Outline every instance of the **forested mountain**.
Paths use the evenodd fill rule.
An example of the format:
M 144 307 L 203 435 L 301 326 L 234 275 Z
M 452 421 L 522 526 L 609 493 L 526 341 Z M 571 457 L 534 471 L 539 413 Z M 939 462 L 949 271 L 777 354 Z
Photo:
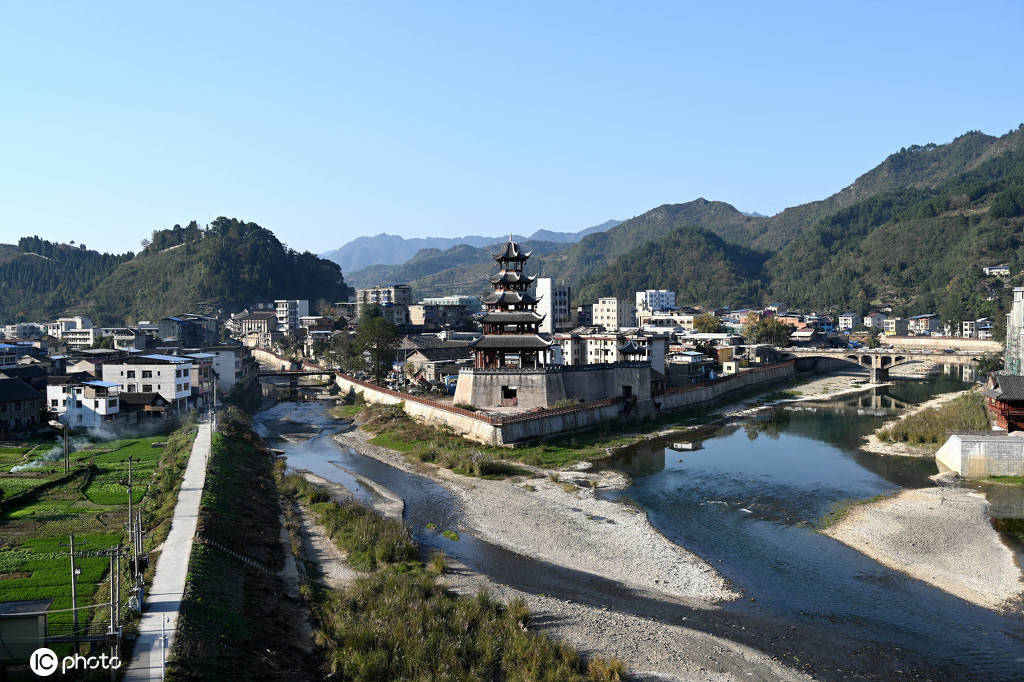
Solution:
M 556 279 L 582 284 L 595 271 L 638 248 L 665 239 L 678 228 L 688 226 L 702 227 L 714 233 L 727 243 L 764 252 L 786 252 L 788 247 L 829 216 L 865 201 L 904 189 L 931 191 L 957 175 L 975 170 L 988 161 L 1008 152 L 1016 142 L 1015 133 L 997 137 L 978 132 L 969 132 L 945 144 L 928 144 L 905 147 L 834 195 L 822 200 L 789 208 L 771 217 L 744 214 L 726 203 L 699 199 L 683 204 L 666 204 L 610 228 L 591 235 L 554 253 L 536 259 L 530 263 Z M 476 260 L 453 266 L 462 252 L 452 252 L 429 262 L 422 258 L 395 265 L 387 270 L 387 278 L 397 282 L 417 282 L 426 288 L 456 284 L 473 288 L 471 281 L 481 272 Z M 657 272 L 638 272 L 638 287 L 657 276 Z M 359 272 L 359 283 L 366 282 Z
M 55 318 L 64 312 L 66 308 L 78 301 L 121 263 L 131 259 L 134 254 L 111 255 L 88 250 L 85 244 L 75 245 L 53 243 L 36 237 L 22 237 L 16 245 L 0 244 L 0 321 L 9 322 Z
M 578 302 L 591 302 L 601 295 L 625 296 L 641 287 L 677 289 L 680 304 L 764 302 L 770 297 L 804 309 L 850 309 L 862 312 L 873 306 L 892 305 L 898 314 L 937 313 L 946 320 L 989 316 L 999 321 L 1006 308 L 1007 286 L 1024 284 L 1024 132 L 1023 128 L 999 138 L 969 132 L 949 145 L 927 145 L 901 150 L 846 189 L 825 201 L 786 210 L 791 219 L 825 212 L 780 249 L 755 251 L 726 242 L 738 235 L 736 214 L 729 205 L 708 202 L 695 213 L 693 204 L 660 207 L 598 237 L 590 237 L 546 260 L 564 259 L 564 272 L 578 283 Z M 983 275 L 982 267 L 1008 262 L 1013 276 L 1007 280 Z M 665 233 L 665 226 L 690 221 L 725 238 L 714 242 L 704 230 L 677 228 Z M 622 246 L 654 234 L 659 236 L 623 253 Z
M 198 306 L 233 309 L 255 302 L 283 298 L 346 300 L 350 292 L 338 265 L 308 252 L 300 253 L 285 247 L 270 231 L 254 223 L 219 217 L 204 229 L 195 224 L 154 232 L 149 244 L 138 256 L 121 264 L 83 298 L 74 310 L 89 314 L 109 326 L 193 310 Z
M 382 233 L 371 237 L 358 237 L 339 248 L 324 253 L 320 256 L 340 264 L 344 272 L 351 273 L 377 265 L 394 265 L 401 264 L 415 257 L 421 250 L 446 250 L 462 245 L 481 248 L 505 239 L 507 235 L 488 236 L 472 235 L 456 237 L 405 238 L 401 236 Z M 557 242 L 565 244 L 576 242 L 586 235 L 610 229 L 622 221 L 610 220 L 575 232 L 559 232 L 543 229 L 538 230 L 528 237 L 517 235 L 516 239 Z
M 905 313 L 937 312 L 944 318 L 982 316 L 997 317 L 1006 304 L 990 293 L 1005 284 L 1021 284 L 1021 273 L 1024 268 L 1024 130 L 1002 138 L 999 152 L 936 185 L 893 190 L 856 203 L 827 217 L 791 246 L 773 256 L 764 269 L 771 280 L 771 296 L 803 305 L 822 307 L 828 304 L 862 310 L 872 304 L 890 304 Z M 1008 263 L 1014 276 L 1007 282 L 983 275 L 983 266 Z
M 417 253 L 415 257 L 400 265 L 375 265 L 350 274 L 349 282 L 357 288 L 395 282 L 408 283 L 413 287 L 415 295 L 422 297 L 452 293 L 474 294 L 488 291 L 490 287 L 484 279 L 495 267 L 491 254 L 500 251 L 501 242 L 495 242 L 483 247 L 474 247 L 467 245 L 458 245 L 445 250 L 425 249 Z M 535 262 L 545 255 L 557 252 L 565 246 L 561 243 L 528 239 L 520 243 L 535 256 Z
M 345 283 L 339 267 L 308 252 L 300 253 L 286 248 L 270 231 L 254 223 L 219 217 L 207 228 L 200 228 L 196 223 L 153 232 L 140 254 L 109 255 L 90 251 L 84 247 L 50 243 L 36 237 L 22 238 L 17 246 L 0 244 L 0 322 L 43 321 L 67 314 L 89 315 L 97 325 L 115 326 L 187 311 L 233 309 L 255 302 L 283 298 L 346 300 L 351 290 Z
M 600 296 L 613 295 L 631 300 L 635 291 L 646 288 L 664 288 L 675 291 L 679 301 L 703 306 L 738 305 L 759 301 L 764 296 L 762 270 L 767 254 L 727 243 L 720 237 L 702 228 L 690 226 L 675 229 L 657 241 L 649 242 L 616 258 L 610 263 L 586 274 L 580 282 L 578 297 L 582 300 L 595 300 Z

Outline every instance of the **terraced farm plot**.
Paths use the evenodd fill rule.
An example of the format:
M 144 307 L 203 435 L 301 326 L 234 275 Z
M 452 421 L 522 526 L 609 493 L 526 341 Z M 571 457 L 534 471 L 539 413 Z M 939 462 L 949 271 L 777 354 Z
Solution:
M 72 473 L 64 473 L 61 461 L 12 474 L 9 469 L 55 447 L 52 440 L 18 447 L 0 446 L 0 487 L 5 493 L 0 512 L 0 601 L 54 598 L 50 611 L 71 608 L 70 565 L 67 546 L 70 532 L 75 534 L 76 550 L 86 553 L 76 560 L 78 606 L 105 603 L 110 559 L 94 553 L 126 542 L 127 506 L 127 459 L 133 457 L 133 499 L 137 504 L 150 492 L 147 504 L 159 503 L 159 508 L 147 511 L 147 522 L 160 523 L 162 507 L 173 508 L 174 486 L 182 458 L 187 458 L 194 430 L 191 425 L 170 436 L 158 436 L 89 443 L 73 442 Z M 80 622 L 106 618 L 108 612 L 102 607 L 80 613 Z M 50 623 L 72 623 L 71 613 L 52 613 Z M 153 446 L 171 440 L 172 447 Z M 153 490 L 148 490 L 152 482 L 159 481 Z

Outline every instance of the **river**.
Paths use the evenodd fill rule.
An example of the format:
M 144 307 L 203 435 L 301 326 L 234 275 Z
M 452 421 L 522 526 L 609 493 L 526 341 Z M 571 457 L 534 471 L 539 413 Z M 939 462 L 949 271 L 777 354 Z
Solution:
M 745 595 L 715 611 L 699 611 L 637 593 L 618 583 L 524 557 L 479 539 L 459 525 L 462 511 L 450 493 L 432 480 L 406 473 L 337 445 L 329 436 L 342 428 L 317 403 L 282 403 L 257 415 L 258 428 L 266 435 L 282 434 L 287 440 L 274 443 L 285 451 L 290 465 L 341 483 L 365 501 L 373 496 L 352 473 L 380 483 L 406 500 L 405 518 L 421 543 L 444 551 L 494 580 L 521 589 L 651 617 L 662 622 L 678 622 L 752 645 L 824 678 L 914 676 L 933 679 L 1019 679 L 1024 666 L 1024 621 L 977 607 L 888 568 L 815 531 L 818 523 L 837 502 L 890 493 L 902 488 L 932 485 L 926 477 L 936 470 L 930 460 L 877 456 L 857 450 L 861 437 L 898 412 L 896 407 L 966 386 L 956 376 L 942 375 L 923 381 L 908 381 L 807 408 L 796 405 L 770 410 L 754 419 L 721 428 L 697 443 L 697 450 L 674 448 L 672 442 L 642 443 L 610 464 L 631 474 L 633 486 L 607 495 L 640 505 L 659 532 L 707 560 Z M 1002 509 L 1024 508 L 1018 491 L 1000 490 Z M 425 528 L 427 521 L 461 532 L 457 543 Z

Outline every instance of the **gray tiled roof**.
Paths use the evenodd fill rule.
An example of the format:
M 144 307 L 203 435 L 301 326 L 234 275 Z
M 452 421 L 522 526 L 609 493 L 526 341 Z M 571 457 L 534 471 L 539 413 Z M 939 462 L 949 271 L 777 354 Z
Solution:
M 995 385 L 991 388 L 982 392 L 987 396 L 1006 401 L 1024 401 L 1024 376 L 1019 376 L 1000 373 L 993 373 L 992 378 Z

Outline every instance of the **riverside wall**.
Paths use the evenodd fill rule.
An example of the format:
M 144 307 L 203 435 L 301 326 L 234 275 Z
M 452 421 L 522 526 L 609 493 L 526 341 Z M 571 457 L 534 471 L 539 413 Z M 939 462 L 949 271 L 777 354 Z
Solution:
M 729 393 L 790 378 L 795 374 L 795 362 L 791 360 L 764 367 L 756 368 L 709 383 L 671 389 L 648 400 L 633 400 L 620 397 L 585 403 L 575 406 L 504 416 L 490 416 L 428 399 L 395 392 L 338 372 L 335 381 L 342 394 L 359 393 L 368 403 L 401 404 L 407 414 L 450 428 L 466 438 L 493 445 L 513 445 L 520 442 L 540 439 L 563 433 L 586 429 L 607 421 L 638 421 L 658 416 L 666 412 L 712 402 Z
M 965 478 L 982 478 L 990 476 L 1024 476 L 1024 438 L 1002 434 L 961 434 L 953 433 L 935 454 L 936 461 L 944 467 L 953 471 Z
M 895 349 L 912 350 L 943 350 L 950 348 L 957 350 L 974 351 L 981 353 L 1003 353 L 1003 346 L 998 341 L 955 337 L 903 336 L 883 336 L 879 336 L 879 341 L 884 345 L 892 345 Z

